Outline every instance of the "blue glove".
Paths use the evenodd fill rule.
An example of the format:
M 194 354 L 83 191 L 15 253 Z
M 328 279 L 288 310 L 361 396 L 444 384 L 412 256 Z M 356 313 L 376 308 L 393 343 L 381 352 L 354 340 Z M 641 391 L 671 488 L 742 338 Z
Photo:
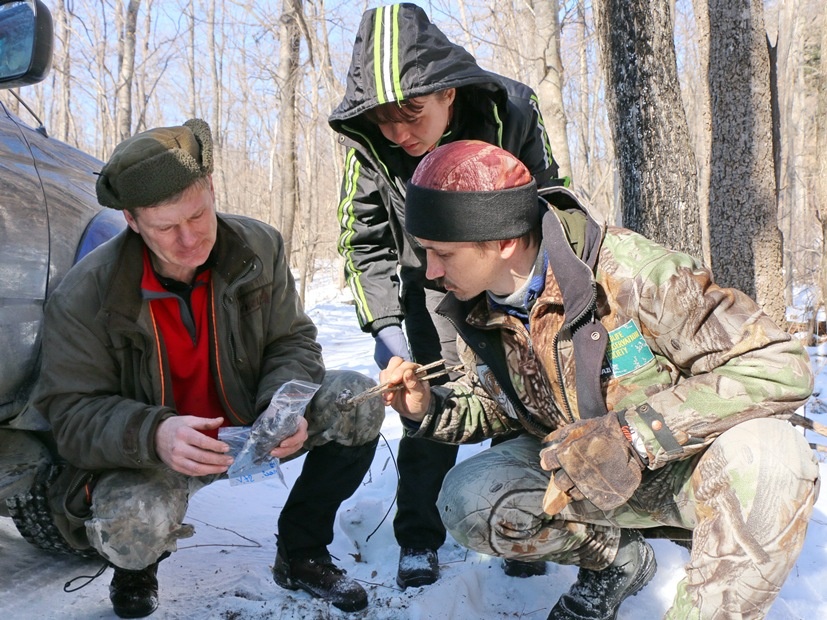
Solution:
M 381 369 L 385 369 L 393 356 L 397 356 L 402 358 L 407 361 L 412 360 L 408 347 L 407 341 L 402 329 L 399 325 L 390 325 L 380 330 L 374 335 L 375 343 L 374 359 L 377 365 Z

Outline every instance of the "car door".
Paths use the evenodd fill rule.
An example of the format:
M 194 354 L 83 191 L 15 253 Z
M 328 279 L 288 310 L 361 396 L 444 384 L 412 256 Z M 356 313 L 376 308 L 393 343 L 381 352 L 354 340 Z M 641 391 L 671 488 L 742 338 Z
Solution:
M 0 420 L 4 420 L 6 411 L 14 412 L 16 400 L 24 397 L 35 369 L 39 350 L 43 310 L 49 271 L 49 225 L 42 186 L 30 150 L 21 130 L 7 109 L 0 103 L 0 352 Z

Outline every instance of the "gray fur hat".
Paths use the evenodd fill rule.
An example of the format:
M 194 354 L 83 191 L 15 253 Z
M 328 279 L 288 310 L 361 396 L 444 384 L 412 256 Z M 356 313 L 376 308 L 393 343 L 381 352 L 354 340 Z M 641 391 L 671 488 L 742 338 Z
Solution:
M 101 171 L 96 183 L 97 198 L 101 205 L 120 210 L 157 205 L 181 192 L 202 177 L 211 174 L 213 170 L 213 147 L 210 126 L 202 119 L 190 119 L 181 126 L 155 128 L 138 134 L 125 140 L 118 145 Z

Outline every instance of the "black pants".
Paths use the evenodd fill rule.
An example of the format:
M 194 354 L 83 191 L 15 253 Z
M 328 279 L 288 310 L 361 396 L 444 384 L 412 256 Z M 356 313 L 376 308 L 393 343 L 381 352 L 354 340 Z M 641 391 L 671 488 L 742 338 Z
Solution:
M 400 440 L 397 459 L 400 475 L 396 514 L 393 523 L 396 540 L 401 547 L 426 548 L 438 549 L 445 542 L 446 532 L 435 503 L 444 477 L 456 462 L 458 446 L 438 443 L 425 439 L 404 436 Z M 459 364 L 456 347 L 456 332 L 447 320 L 433 312 L 444 294 L 434 291 L 410 287 L 406 291 L 404 301 L 406 315 L 405 326 L 410 346 L 415 362 L 425 364 L 444 358 L 449 365 Z
M 332 442 L 314 448 L 307 453 L 301 474 L 291 489 L 278 521 L 278 549 L 285 558 L 313 557 L 325 553 L 332 540 L 336 514 L 342 502 L 352 496 L 361 483 L 372 462 L 379 437 L 365 445 L 347 446 Z

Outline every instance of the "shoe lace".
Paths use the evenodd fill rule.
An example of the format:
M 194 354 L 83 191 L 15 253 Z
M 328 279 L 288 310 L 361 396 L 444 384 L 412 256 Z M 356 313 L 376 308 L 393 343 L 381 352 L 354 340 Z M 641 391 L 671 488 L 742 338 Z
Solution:
M 325 555 L 314 558 L 310 558 L 309 561 L 316 564 L 321 567 L 323 571 L 338 575 L 345 575 L 346 571 L 337 566 L 333 561 L 333 557 L 330 555 Z
M 139 581 L 147 584 L 151 584 L 154 576 L 149 574 L 146 569 L 138 571 L 128 571 L 124 569 L 120 569 L 109 561 L 105 561 L 94 575 L 79 575 L 71 579 L 65 583 L 63 588 L 64 592 L 69 593 L 75 592 L 87 586 L 102 575 L 111 565 L 115 570 L 115 574 L 114 579 L 127 574 L 136 582 Z M 170 555 L 170 552 L 164 552 L 152 566 L 155 566 Z M 86 581 L 77 586 L 73 586 L 74 582 L 85 578 Z
M 63 587 L 64 592 L 69 593 L 75 592 L 87 586 L 103 574 L 111 564 L 109 562 L 105 562 L 94 575 L 79 575 L 74 577 L 65 583 Z M 75 582 L 82 579 L 87 580 L 77 586 L 72 586 Z

